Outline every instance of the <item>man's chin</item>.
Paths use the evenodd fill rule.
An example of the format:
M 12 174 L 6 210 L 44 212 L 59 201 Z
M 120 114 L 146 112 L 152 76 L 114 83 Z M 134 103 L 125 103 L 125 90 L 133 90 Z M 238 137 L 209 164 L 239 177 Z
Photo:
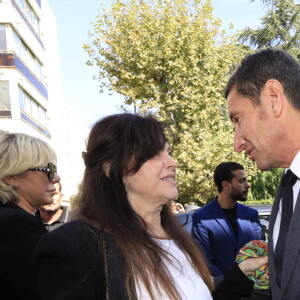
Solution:
M 238 199 L 238 201 L 245 202 L 247 201 L 247 198 L 242 198 Z
M 269 163 L 267 166 L 266 161 L 262 162 L 258 160 L 255 160 L 255 162 L 258 168 L 262 171 L 268 171 L 272 169 L 273 167 L 274 166 L 270 166 Z
M 244 196 L 241 195 L 235 199 L 238 201 L 245 202 L 247 201 L 247 198 L 248 194 Z

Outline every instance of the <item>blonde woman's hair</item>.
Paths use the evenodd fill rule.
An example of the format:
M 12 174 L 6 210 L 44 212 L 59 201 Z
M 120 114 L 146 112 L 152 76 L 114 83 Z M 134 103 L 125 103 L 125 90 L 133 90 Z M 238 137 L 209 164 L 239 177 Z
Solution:
M 3 179 L 9 176 L 12 176 L 20 174 L 31 168 L 40 167 L 45 167 L 49 163 L 56 164 L 56 155 L 53 149 L 45 142 L 35 137 L 21 133 L 10 133 L 1 131 L 0 136 L 0 201 L 4 204 L 8 202 L 14 202 L 18 201 L 18 195 L 13 188 L 6 184 Z

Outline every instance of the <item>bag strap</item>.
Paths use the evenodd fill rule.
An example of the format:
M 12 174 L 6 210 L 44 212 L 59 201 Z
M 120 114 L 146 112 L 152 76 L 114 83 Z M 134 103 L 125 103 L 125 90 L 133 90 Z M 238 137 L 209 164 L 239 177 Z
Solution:
M 104 258 L 105 274 L 106 292 L 105 296 L 105 300 L 109 300 L 109 289 L 108 272 L 108 250 L 106 238 L 104 233 L 103 240 L 103 246 Z

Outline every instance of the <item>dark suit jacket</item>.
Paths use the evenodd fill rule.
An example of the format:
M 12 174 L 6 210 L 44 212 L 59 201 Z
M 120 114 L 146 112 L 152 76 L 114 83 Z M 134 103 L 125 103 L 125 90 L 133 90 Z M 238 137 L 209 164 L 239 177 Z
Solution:
M 27 300 L 32 300 L 39 299 L 35 266 L 34 268 L 33 254 L 38 241 L 43 234 L 47 232 L 41 222 L 34 216 L 12 203 L 4 205 L 0 205 L 0 299 Z
M 195 240 L 204 253 L 210 265 L 213 277 L 222 275 L 232 268 L 235 262 L 235 258 L 238 251 L 247 243 L 253 240 L 261 240 L 262 236 L 260 223 L 258 213 L 255 209 L 250 208 L 237 202 L 238 239 L 237 239 L 230 223 L 218 202 L 216 197 L 213 201 L 193 214 L 192 218 L 193 222 L 192 229 L 192 235 Z
M 41 300 L 105 300 L 106 284 L 105 267 L 103 253 L 103 232 L 81 221 L 74 221 L 63 225 L 57 229 L 44 235 L 41 239 L 37 247 L 36 254 L 36 261 L 38 269 L 38 278 Z M 114 241 L 109 235 L 105 234 L 105 238 L 107 241 L 108 265 L 108 287 L 110 300 L 128 300 L 124 285 L 125 277 L 125 265 L 124 258 Z M 218 288 L 213 297 L 216 300 L 239 300 L 241 294 L 246 296 L 251 293 L 253 286 L 253 282 L 244 275 L 236 265 L 225 277 L 224 281 L 218 285 Z M 133 296 L 136 290 L 132 287 Z
M 269 255 L 270 283 L 271 281 L 272 299 L 275 300 L 296 300 L 300 299 L 300 193 L 299 193 L 290 226 L 286 241 L 286 245 L 283 264 L 282 275 L 281 288 L 280 290 L 276 282 L 276 273 L 274 259 L 274 253 L 273 232 L 274 226 L 278 212 L 281 195 L 281 187 L 279 186 L 272 209 L 269 226 L 269 245 L 268 249 Z

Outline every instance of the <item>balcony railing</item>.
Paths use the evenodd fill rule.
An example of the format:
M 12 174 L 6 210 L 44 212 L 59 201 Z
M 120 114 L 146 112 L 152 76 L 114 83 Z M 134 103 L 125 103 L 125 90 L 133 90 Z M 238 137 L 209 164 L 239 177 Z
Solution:
M 14 64 L 14 54 L 12 53 L 0 53 L 0 68 L 1 66 L 6 67 L 12 67 L 16 66 Z
M 0 52 L 0 67 L 15 67 L 31 82 L 46 99 L 48 99 L 48 92 L 44 85 L 42 84 L 32 72 L 18 57 L 15 53 L 5 52 Z
M 0 108 L 0 118 L 11 118 L 12 114 L 11 116 L 11 111 L 9 110 L 1 110 Z
M 51 137 L 50 133 L 36 122 L 30 118 L 30 117 L 25 114 L 26 113 L 21 112 L 21 117 L 23 120 L 24 121 L 32 126 L 39 131 L 45 135 L 50 138 Z

